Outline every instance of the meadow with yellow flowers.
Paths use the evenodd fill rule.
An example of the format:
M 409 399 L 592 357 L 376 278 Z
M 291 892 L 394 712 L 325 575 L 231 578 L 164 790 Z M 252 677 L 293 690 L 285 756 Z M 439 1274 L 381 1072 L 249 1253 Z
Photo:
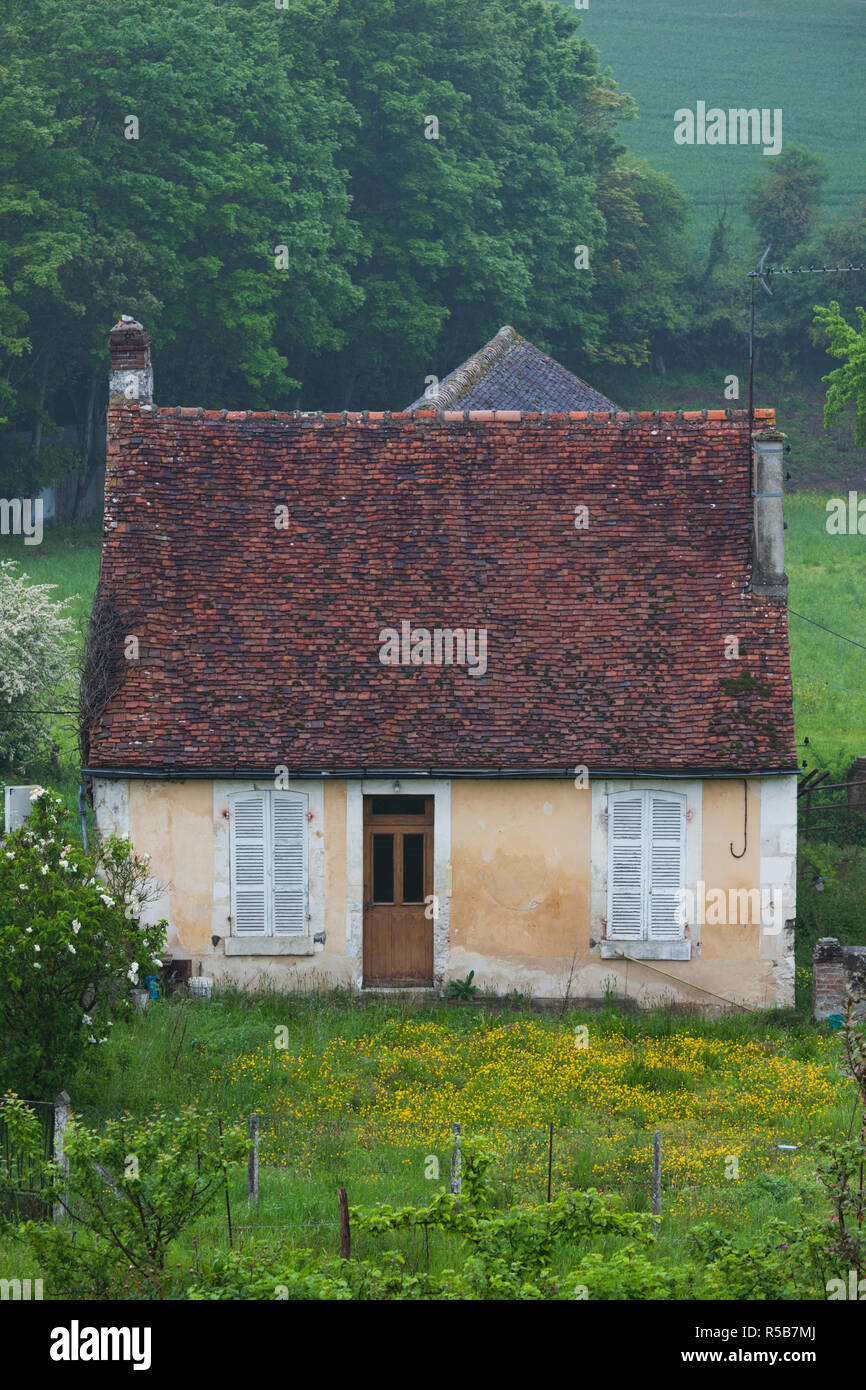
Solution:
M 227 993 L 206 1000 L 160 1001 L 121 1029 L 102 1052 L 99 1071 L 77 1077 L 72 1100 L 93 1123 L 124 1108 L 144 1116 L 152 1103 L 208 1105 L 228 1124 L 259 1115 L 260 1199 L 258 1210 L 248 1208 L 245 1173 L 237 1175 L 230 1194 L 234 1243 L 265 1237 L 324 1251 L 337 1248 L 337 1187 L 346 1186 L 352 1204 L 424 1202 L 449 1182 L 456 1122 L 463 1144 L 481 1143 L 493 1157 L 493 1175 L 504 1202 L 545 1201 L 547 1191 L 594 1188 L 618 1196 L 630 1211 L 649 1211 L 653 1136 L 659 1130 L 662 1160 L 662 1222 L 659 1252 L 671 1259 L 695 1222 L 718 1220 L 748 1233 L 774 1216 L 790 1220 L 819 1210 L 823 1199 L 815 1174 L 815 1140 L 846 1132 L 855 1095 L 841 1063 L 838 1035 L 787 1014 L 729 1016 L 713 1021 L 663 1011 L 631 1016 L 610 1008 L 594 1013 L 543 1013 L 524 1007 L 422 1005 L 409 999 L 352 1001 L 337 994 L 313 998 Z M 216 1209 L 195 1237 L 214 1247 L 227 1244 L 226 1214 Z M 375 1237 L 363 1236 L 362 1247 L 376 1252 Z

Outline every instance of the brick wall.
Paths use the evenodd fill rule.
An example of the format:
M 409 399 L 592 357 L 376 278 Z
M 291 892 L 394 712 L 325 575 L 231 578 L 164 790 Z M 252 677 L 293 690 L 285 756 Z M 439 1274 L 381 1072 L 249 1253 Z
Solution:
M 831 1014 L 844 1012 L 848 1001 L 852 1002 L 855 1015 L 866 1016 L 866 947 L 842 946 L 836 938 L 822 938 L 816 943 L 813 953 L 813 1017 L 818 1021 L 824 1020 Z

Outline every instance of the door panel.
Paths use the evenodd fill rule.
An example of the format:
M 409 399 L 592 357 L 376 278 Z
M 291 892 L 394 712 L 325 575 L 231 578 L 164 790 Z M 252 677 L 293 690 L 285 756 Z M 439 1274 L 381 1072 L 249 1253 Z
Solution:
M 432 893 L 433 824 L 432 797 L 365 798 L 363 969 L 365 985 L 404 985 L 427 986 L 433 985 L 433 921 L 425 915 L 425 898 Z M 401 813 L 400 802 L 408 805 L 409 813 Z

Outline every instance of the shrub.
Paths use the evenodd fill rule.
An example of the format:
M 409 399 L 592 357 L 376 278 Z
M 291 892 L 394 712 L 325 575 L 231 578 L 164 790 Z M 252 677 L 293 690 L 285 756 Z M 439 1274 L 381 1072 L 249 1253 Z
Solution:
M 51 706 L 56 688 L 70 682 L 75 674 L 71 651 L 72 619 L 65 610 L 70 600 L 55 602 L 48 597 L 53 585 L 33 585 L 17 574 L 15 561 L 0 561 L 0 703 L 3 713 L 0 723 L 0 764 L 22 772 L 28 760 L 42 752 L 49 739 L 53 715 L 39 711 Z
M 115 1287 L 120 1279 L 136 1290 L 150 1285 L 155 1292 L 163 1286 L 166 1257 L 173 1242 L 224 1192 L 228 1175 L 247 1155 L 247 1140 L 239 1126 L 218 1134 L 212 1115 L 189 1106 L 176 1116 L 158 1108 L 142 1121 L 127 1115 L 107 1121 L 100 1135 L 73 1121 L 67 1131 L 63 1147 L 69 1163 L 68 1178 L 53 1164 L 51 1195 L 86 1234 L 30 1222 L 20 1228 L 46 1272 L 49 1268 L 67 1292 L 83 1287 L 93 1290 Z
M 145 884 L 147 864 L 135 857 L 129 843 L 113 836 L 93 857 L 68 840 L 64 825 L 70 814 L 59 798 L 38 788 L 32 794 L 33 810 L 27 823 L 0 842 L 0 1034 L 4 1039 L 0 1063 L 0 1090 L 10 1088 L 32 1099 L 53 1098 L 85 1048 L 105 1041 L 114 1016 L 128 1007 L 129 991 L 142 975 L 159 967 L 156 954 L 164 942 L 165 922 L 142 928 L 137 922 L 143 899 L 134 886 Z

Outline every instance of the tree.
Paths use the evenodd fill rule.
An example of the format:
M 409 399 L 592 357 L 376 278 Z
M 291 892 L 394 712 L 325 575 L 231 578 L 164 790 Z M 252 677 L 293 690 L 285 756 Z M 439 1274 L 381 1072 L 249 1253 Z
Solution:
M 37 416 L 77 426 L 81 496 L 99 457 L 105 398 L 107 329 L 123 309 L 145 321 L 159 349 L 162 399 L 196 399 L 215 405 L 289 405 L 304 355 L 340 344 L 340 322 L 359 296 L 349 274 L 359 234 L 349 221 L 345 175 L 334 159 L 353 115 L 334 80 L 333 61 L 320 37 L 322 9 L 316 0 L 293 0 L 291 14 L 174 0 L 143 0 L 130 10 L 106 0 L 72 0 L 54 14 L 47 43 L 42 0 L 17 0 L 0 24 L 14 139 L 4 168 L 11 193 L 0 204 L 0 275 L 9 292 L 0 296 L 0 363 L 6 362 L 7 420 L 30 430 Z M 290 28 L 291 62 L 279 52 L 277 33 Z M 288 247 L 288 269 L 277 266 L 276 247 Z
M 52 705 L 58 694 L 74 679 L 75 666 L 72 650 L 73 618 L 65 612 L 70 600 L 53 601 L 49 596 L 55 585 L 32 585 L 25 575 L 18 575 L 16 562 L 0 560 L 0 765 L 24 773 L 28 759 L 38 756 L 48 742 L 53 718 Z
M 762 244 L 771 243 L 775 260 L 808 240 L 816 228 L 822 202 L 822 189 L 828 178 L 828 172 L 822 158 L 800 145 L 790 144 L 768 163 L 763 173 L 753 182 L 745 197 L 745 210 Z
M 828 352 L 833 356 L 845 360 L 842 366 L 834 369 L 822 378 L 828 387 L 824 415 L 824 426 L 829 428 L 851 401 L 856 401 L 855 442 L 861 446 L 866 445 L 866 310 L 859 306 L 856 311 L 860 321 L 860 332 L 842 317 L 838 302 L 834 300 L 829 305 L 815 307 L 815 323 L 823 328 L 829 340 Z

